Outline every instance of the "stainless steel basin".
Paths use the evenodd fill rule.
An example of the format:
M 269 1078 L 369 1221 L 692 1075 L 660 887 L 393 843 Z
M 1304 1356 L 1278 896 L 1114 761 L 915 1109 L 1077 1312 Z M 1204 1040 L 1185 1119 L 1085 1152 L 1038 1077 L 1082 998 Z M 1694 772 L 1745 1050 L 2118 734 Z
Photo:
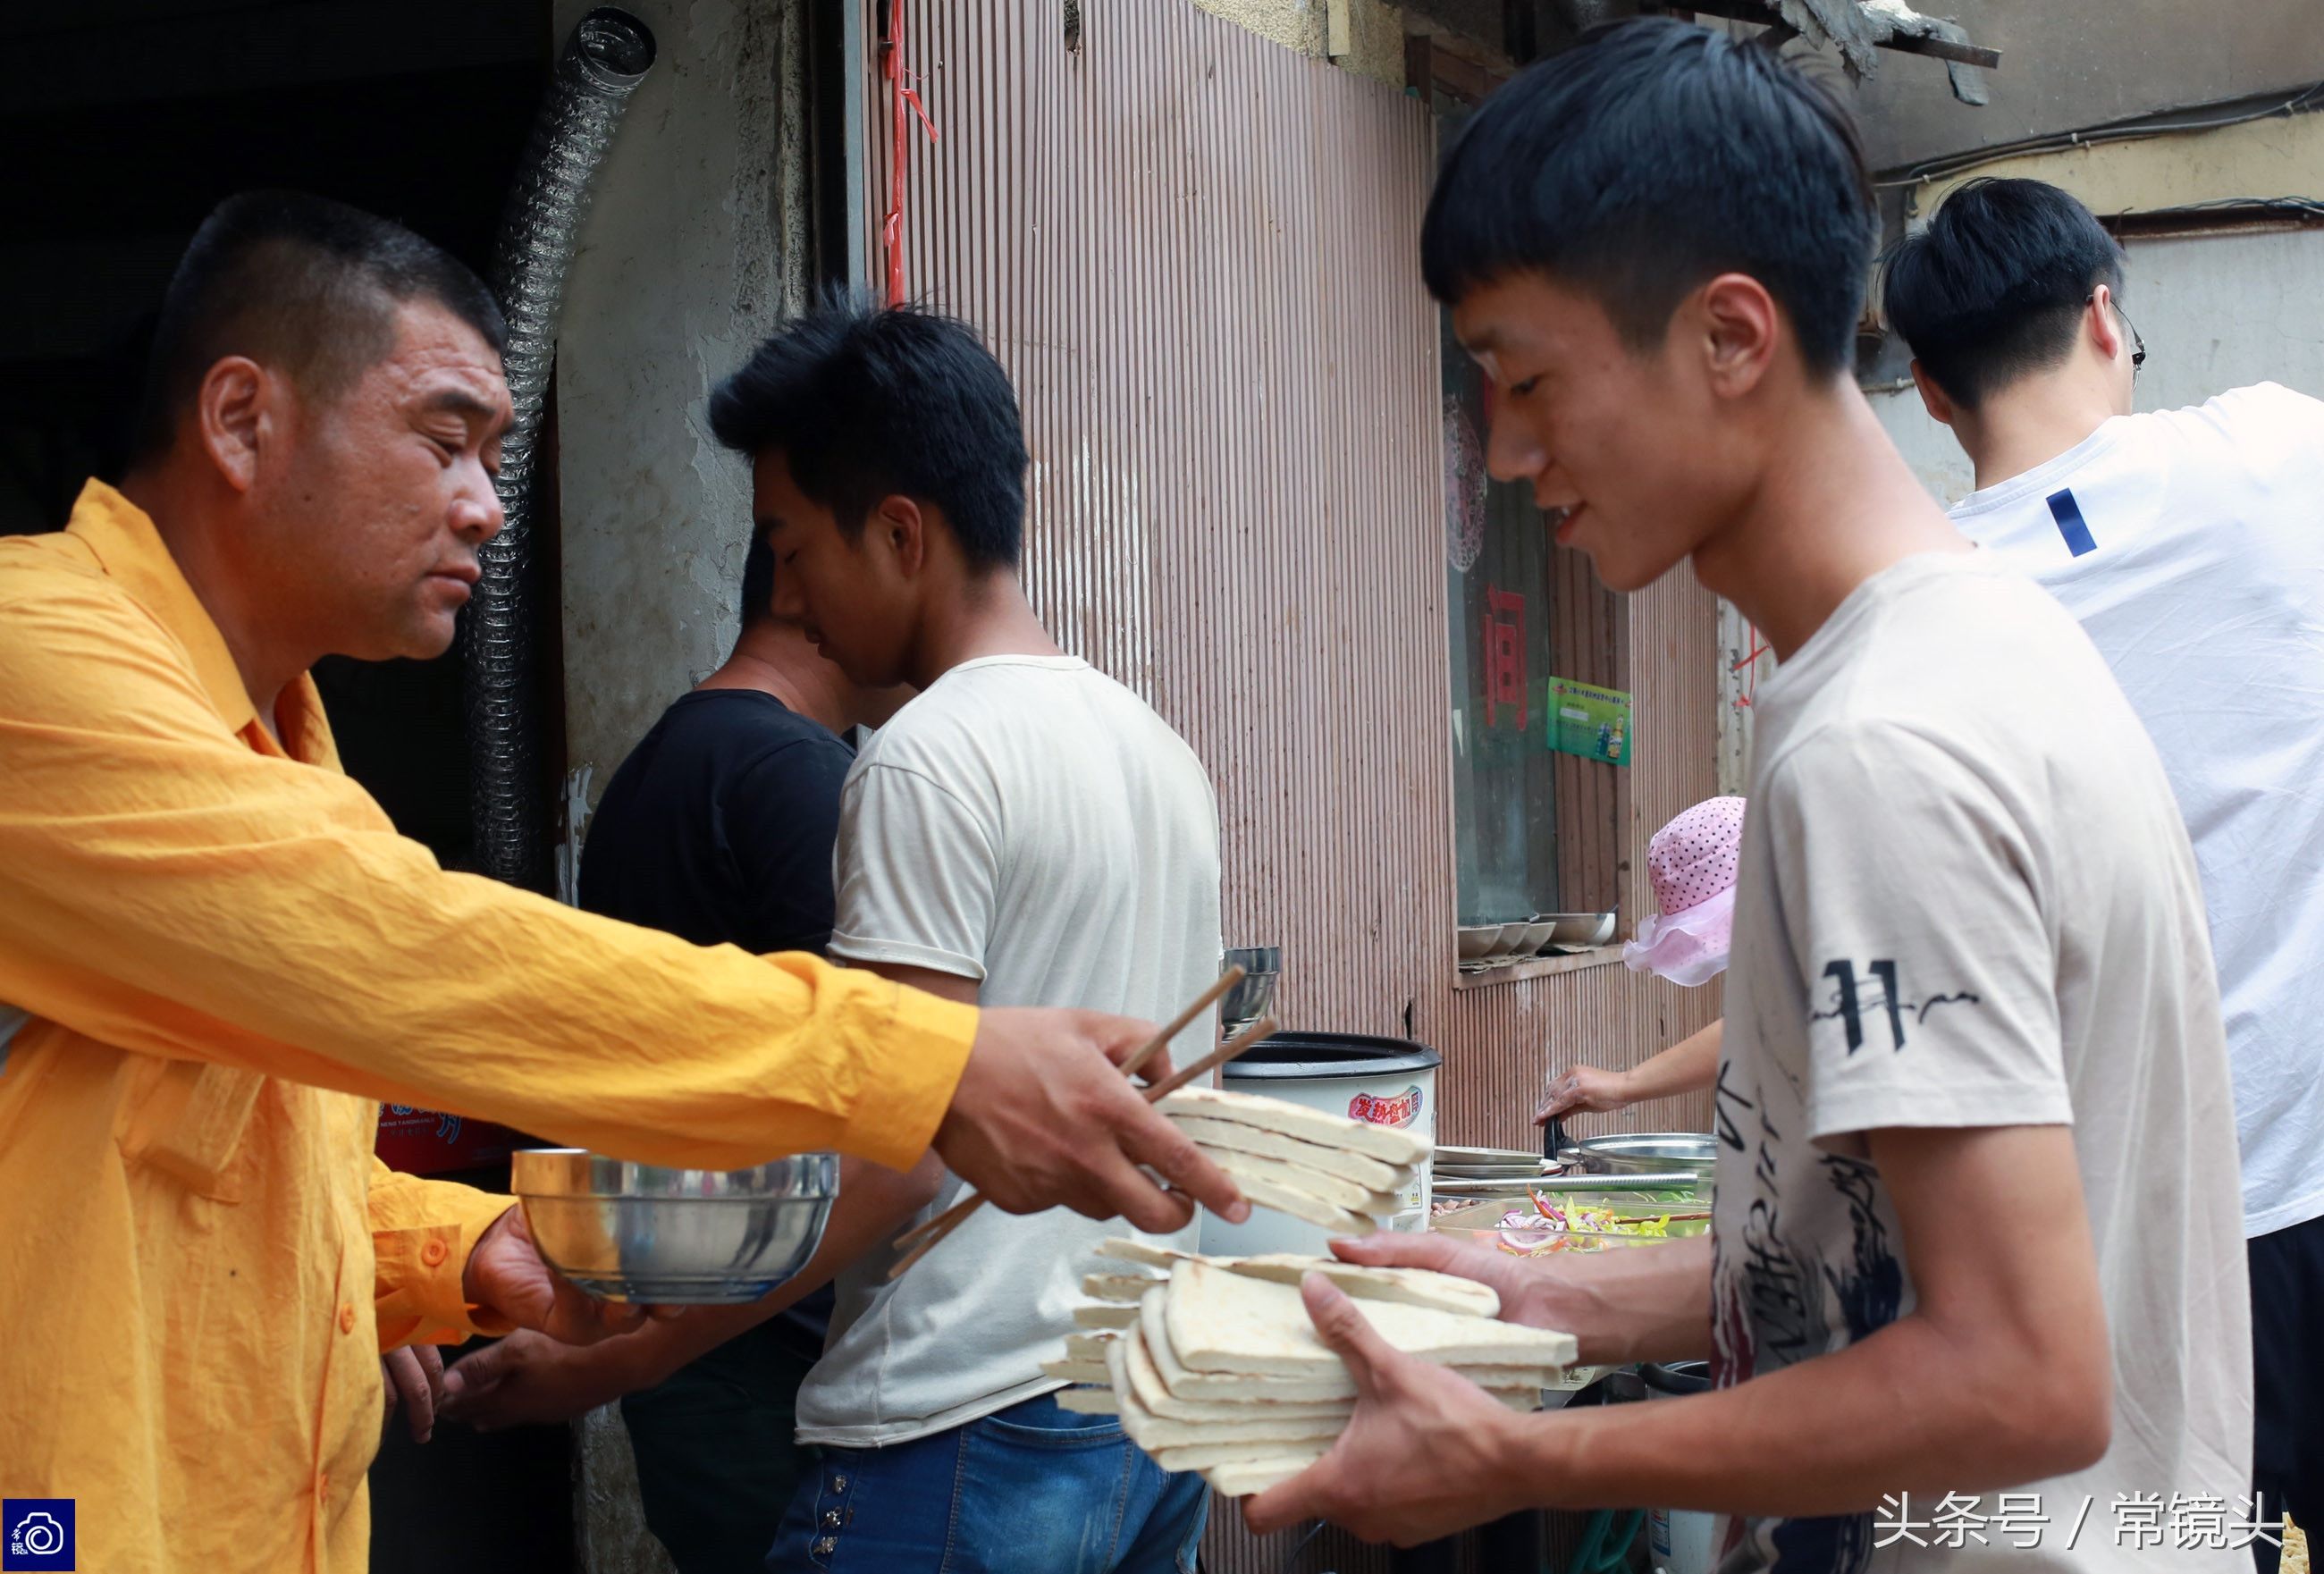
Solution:
M 1718 1140 L 1708 1133 L 1664 1133 L 1614 1134 L 1583 1139 L 1558 1155 L 1585 1173 L 1600 1174 L 1645 1174 L 1683 1171 L 1693 1173 L 1708 1182 L 1715 1177 L 1718 1157 Z
M 818 1246 L 840 1183 L 838 1155 L 813 1152 L 734 1172 L 684 1169 L 631 1164 L 578 1149 L 522 1150 L 512 1155 L 512 1184 L 542 1257 L 586 1292 L 609 1301 L 663 1304 L 731 1304 L 755 1301 L 801 1269 Z

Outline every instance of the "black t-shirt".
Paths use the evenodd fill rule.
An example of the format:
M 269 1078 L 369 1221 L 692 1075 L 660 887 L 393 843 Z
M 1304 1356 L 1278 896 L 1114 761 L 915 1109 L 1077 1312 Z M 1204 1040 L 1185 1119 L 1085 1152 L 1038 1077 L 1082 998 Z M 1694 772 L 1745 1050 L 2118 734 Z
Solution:
M 614 773 L 587 827 L 579 879 L 579 905 L 588 911 L 671 933 L 698 944 L 733 943 L 754 953 L 824 950 L 834 923 L 833 859 L 843 787 L 853 751 L 829 731 L 761 691 L 734 689 L 692 692 L 675 702 Z M 762 1326 L 812 1356 L 820 1351 L 833 1302 L 827 1286 Z
M 835 910 L 832 873 L 842 787 L 853 758 L 852 749 L 827 730 L 761 691 L 733 689 L 692 692 L 675 702 L 613 776 L 588 825 L 579 883 L 579 904 L 586 910 L 666 931 L 699 944 L 731 943 L 759 954 L 790 950 L 821 951 L 828 943 Z

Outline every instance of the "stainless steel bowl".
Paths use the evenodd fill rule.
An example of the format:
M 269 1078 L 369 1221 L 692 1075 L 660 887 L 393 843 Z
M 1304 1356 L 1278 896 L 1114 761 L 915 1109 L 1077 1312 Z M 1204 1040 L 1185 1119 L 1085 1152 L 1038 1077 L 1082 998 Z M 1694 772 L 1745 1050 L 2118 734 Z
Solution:
M 1221 999 L 1221 1020 L 1230 1034 L 1255 1022 L 1269 1009 L 1280 971 L 1282 953 L 1277 946 L 1229 948 L 1223 954 L 1222 966 L 1240 965 L 1246 975 Z
M 512 1184 L 542 1257 L 586 1293 L 613 1302 L 665 1304 L 732 1304 L 755 1301 L 801 1269 L 818 1246 L 839 1187 L 839 1155 L 815 1152 L 737 1171 L 693 1170 L 630 1164 L 579 1149 L 521 1150 L 512 1155 Z

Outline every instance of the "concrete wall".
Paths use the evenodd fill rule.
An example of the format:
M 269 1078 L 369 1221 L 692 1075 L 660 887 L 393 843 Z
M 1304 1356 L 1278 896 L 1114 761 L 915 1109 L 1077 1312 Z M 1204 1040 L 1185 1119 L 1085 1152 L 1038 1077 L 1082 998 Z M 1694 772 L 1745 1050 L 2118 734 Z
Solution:
M 804 0 L 628 0 L 655 32 L 660 51 L 610 154 L 572 272 L 560 335 L 558 382 L 567 757 L 572 768 L 594 767 L 595 791 L 669 702 L 723 660 L 740 626 L 734 602 L 750 524 L 747 468 L 710 440 L 703 412 L 709 388 L 803 299 L 807 280 L 802 148 Z M 590 0 L 558 0 L 558 27 L 568 30 Z
M 1872 166 L 1890 170 L 1931 158 L 2181 107 L 2307 87 L 2324 77 L 2324 10 L 2312 0 L 1942 0 L 1918 8 L 1959 20 L 1974 41 L 2004 51 L 2001 67 L 1985 74 L 1992 102 L 1980 109 L 1953 100 L 1941 62 L 1886 54 L 1858 102 Z
M 575 818 L 667 704 L 722 661 L 740 627 L 735 602 L 751 519 L 747 468 L 709 438 L 703 412 L 709 388 L 804 300 L 809 283 L 805 163 L 804 0 L 624 0 L 655 32 L 659 52 L 605 163 L 572 272 L 560 332 L 557 382 L 567 752 L 568 766 L 593 778 L 586 795 L 575 787 Z M 576 1426 L 575 1529 L 577 1562 L 586 1574 L 667 1574 L 671 1565 L 642 1524 L 627 1436 L 610 1408 Z M 592 0 L 558 0 L 560 39 Z
M 1313 58 L 1330 58 L 1344 68 L 1397 87 L 1404 86 L 1404 25 L 1397 7 L 1374 0 L 1191 0 L 1196 8 L 1220 16 L 1261 36 Z

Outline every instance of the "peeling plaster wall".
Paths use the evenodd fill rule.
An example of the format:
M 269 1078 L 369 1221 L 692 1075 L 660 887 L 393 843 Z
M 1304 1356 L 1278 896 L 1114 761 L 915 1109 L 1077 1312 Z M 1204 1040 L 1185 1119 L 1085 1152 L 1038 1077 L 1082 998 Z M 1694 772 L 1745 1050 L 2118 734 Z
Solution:
M 722 661 L 740 627 L 735 598 L 750 521 L 747 468 L 710 439 L 704 411 L 709 389 L 806 297 L 803 50 L 804 0 L 628 0 L 656 33 L 659 55 L 609 154 L 573 268 L 560 333 L 557 386 L 567 766 L 594 768 L 593 795 L 667 704 Z M 588 9 L 587 0 L 558 0 L 559 34 Z

